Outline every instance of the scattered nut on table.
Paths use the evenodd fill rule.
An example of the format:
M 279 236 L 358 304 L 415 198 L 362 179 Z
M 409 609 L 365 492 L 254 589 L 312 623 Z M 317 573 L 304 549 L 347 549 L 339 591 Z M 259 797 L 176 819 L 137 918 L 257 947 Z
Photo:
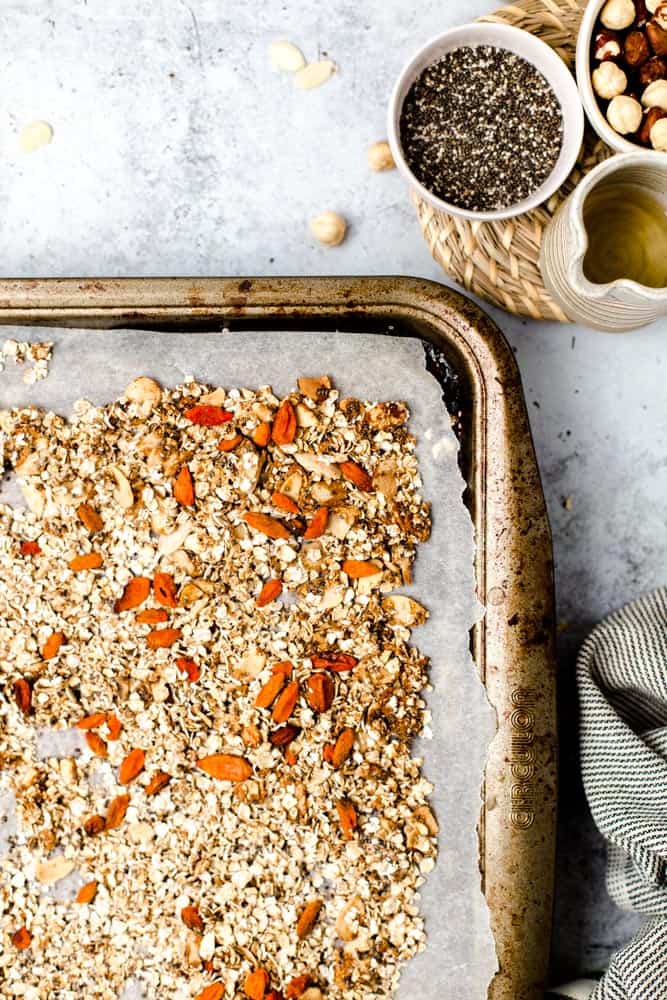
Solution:
M 609 29 L 620 30 L 630 27 L 634 21 L 636 16 L 636 11 L 633 0 L 608 0 L 601 12 L 600 17 L 603 25 Z
M 614 130 L 623 136 L 637 132 L 641 124 L 643 116 L 641 104 L 634 98 L 620 94 L 612 99 L 607 110 L 607 119 Z
M 300 49 L 292 43 L 285 40 L 279 40 L 271 43 L 269 47 L 269 57 L 272 67 L 277 70 L 283 72 L 295 73 L 306 66 L 306 61 Z
M 347 229 L 347 224 L 345 219 L 338 213 L 331 211 L 325 211 L 311 220 L 310 227 L 312 233 L 318 241 L 327 246 L 337 246 L 344 240 Z
M 603 99 L 610 100 L 619 95 L 621 95 L 625 92 L 628 81 L 627 76 L 623 70 L 615 63 L 611 61 L 605 61 L 592 73 L 592 81 L 594 89 L 597 95 Z
M 379 172 L 389 170 L 395 168 L 395 163 L 388 141 L 378 141 L 369 147 L 367 155 L 368 163 L 371 170 Z
M 325 83 L 338 70 L 336 65 L 331 59 L 321 59 L 321 60 L 307 64 L 295 74 L 295 84 L 298 89 L 305 90 L 310 90 L 318 87 Z

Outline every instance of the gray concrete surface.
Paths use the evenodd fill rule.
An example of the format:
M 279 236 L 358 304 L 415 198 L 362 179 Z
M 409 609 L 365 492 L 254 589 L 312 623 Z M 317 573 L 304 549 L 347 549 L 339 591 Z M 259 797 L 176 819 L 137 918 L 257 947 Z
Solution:
M 385 105 L 393 78 L 416 46 L 448 26 L 492 10 L 490 0 L 425 0 L 417 7 L 394 0 L 264 1 L 225 0 L 4 0 L 2 11 L 2 109 L 0 119 L 0 213 L 3 233 L 0 268 L 5 275 L 87 275 L 401 273 L 441 278 L 424 245 L 403 184 L 397 174 L 371 175 L 365 164 L 365 147 L 385 135 Z M 603 967 L 609 952 L 632 933 L 634 920 L 619 913 L 606 898 L 603 881 L 603 849 L 589 819 L 578 778 L 573 667 L 577 646 L 592 623 L 619 604 L 665 581 L 667 472 L 666 321 L 637 334 L 608 336 L 590 331 L 522 321 L 492 312 L 518 354 L 554 531 L 558 580 L 563 764 L 557 912 L 553 962 L 555 979 Z M 325 51 L 340 64 L 340 73 L 319 91 L 298 93 L 289 78 L 273 75 L 265 53 L 270 40 L 282 37 L 296 41 L 310 59 Z M 329 207 L 344 213 L 352 223 L 348 241 L 336 250 L 315 246 L 307 231 L 307 219 Z M 46 119 L 55 130 L 52 145 L 28 156 L 18 151 L 17 129 L 35 119 Z

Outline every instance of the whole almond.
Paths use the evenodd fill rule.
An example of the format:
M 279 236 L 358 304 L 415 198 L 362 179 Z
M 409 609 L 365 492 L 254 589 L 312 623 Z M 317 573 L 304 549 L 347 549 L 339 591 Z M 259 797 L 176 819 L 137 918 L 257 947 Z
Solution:
M 328 710 L 333 702 L 335 694 L 335 685 L 333 680 L 329 674 L 321 672 L 311 674 L 307 681 L 306 700 L 313 711 L 322 713 Z
M 297 921 L 297 935 L 300 941 L 310 934 L 316 922 L 324 902 L 318 898 L 314 898 L 309 901 L 302 910 Z
M 245 978 L 244 985 L 244 990 L 246 997 L 250 1000 L 264 1000 L 269 984 L 269 976 L 265 969 L 257 968 Z
M 333 672 L 344 672 L 352 670 L 358 665 L 358 659 L 352 655 L 331 650 L 318 653 L 311 654 L 311 661 L 314 667 L 318 669 L 327 669 Z
M 298 699 L 299 691 L 299 686 L 297 681 L 291 681 L 285 688 L 279 696 L 274 706 L 272 714 L 273 721 L 277 723 L 283 723 L 287 722 L 295 708 Z
M 181 911 L 181 918 L 186 927 L 197 932 L 202 933 L 204 929 L 204 922 L 197 908 L 193 906 L 186 906 Z
M 240 756 L 229 754 L 217 754 L 198 760 L 196 765 L 212 777 L 222 780 L 237 782 L 246 780 L 252 773 L 252 768 L 248 762 Z
M 351 482 L 364 492 L 373 492 L 373 483 L 369 474 L 358 464 L 352 461 L 346 461 L 340 464 L 340 470 L 345 478 Z
M 259 708 L 266 709 L 270 708 L 273 703 L 280 693 L 286 682 L 285 674 L 281 672 L 275 672 L 264 685 L 258 694 L 255 700 L 255 706 Z
M 173 777 L 168 773 L 163 771 L 159 771 L 153 776 L 145 787 L 145 793 L 149 796 L 157 794 L 165 788 L 169 784 Z
M 122 762 L 119 769 L 119 783 L 123 785 L 129 784 L 143 770 L 145 763 L 145 753 L 143 749 L 136 748 L 132 750 Z
M 355 739 L 355 730 L 351 728 L 345 728 L 340 733 L 334 747 L 332 757 L 332 763 L 335 769 L 339 769 L 347 759 L 352 751 Z
M 341 828 L 345 840 L 351 840 L 357 828 L 358 823 L 356 810 L 353 804 L 347 799 L 339 799 L 336 804 Z
M 129 805 L 130 799 L 128 795 L 122 795 L 114 798 L 110 803 L 105 823 L 105 829 L 108 831 L 120 827 L 127 811 Z
M 98 891 L 98 885 L 97 881 L 92 881 L 80 887 L 75 902 L 81 904 L 86 904 L 93 901 Z
M 104 526 L 102 519 L 95 509 L 90 504 L 84 503 L 77 508 L 77 514 L 80 520 L 88 530 L 92 533 L 98 532 L 102 530 Z
M 105 827 L 105 820 L 101 815 L 95 814 L 86 820 L 83 825 L 83 829 L 88 836 L 93 836 L 103 831 Z
M 32 713 L 32 687 L 30 682 L 24 678 L 19 678 L 14 684 L 14 699 L 17 706 L 23 715 L 27 716 Z

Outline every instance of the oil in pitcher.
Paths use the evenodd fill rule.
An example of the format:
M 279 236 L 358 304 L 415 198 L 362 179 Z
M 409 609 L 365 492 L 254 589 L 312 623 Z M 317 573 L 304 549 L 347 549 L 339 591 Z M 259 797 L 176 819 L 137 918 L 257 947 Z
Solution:
M 585 277 L 595 284 L 604 284 L 623 278 L 630 279 L 646 287 L 667 288 L 667 207 L 655 197 L 636 185 L 625 183 L 602 184 L 591 192 L 584 205 L 584 220 L 589 242 L 583 265 Z

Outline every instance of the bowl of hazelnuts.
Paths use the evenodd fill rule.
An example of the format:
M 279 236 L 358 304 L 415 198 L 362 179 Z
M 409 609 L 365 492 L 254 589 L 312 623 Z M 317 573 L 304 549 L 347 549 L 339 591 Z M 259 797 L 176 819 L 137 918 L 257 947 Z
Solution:
M 577 47 L 577 78 L 581 96 L 588 118 L 598 135 L 611 147 L 619 152 L 636 151 L 640 148 L 667 152 L 667 0 L 591 0 L 583 16 Z

